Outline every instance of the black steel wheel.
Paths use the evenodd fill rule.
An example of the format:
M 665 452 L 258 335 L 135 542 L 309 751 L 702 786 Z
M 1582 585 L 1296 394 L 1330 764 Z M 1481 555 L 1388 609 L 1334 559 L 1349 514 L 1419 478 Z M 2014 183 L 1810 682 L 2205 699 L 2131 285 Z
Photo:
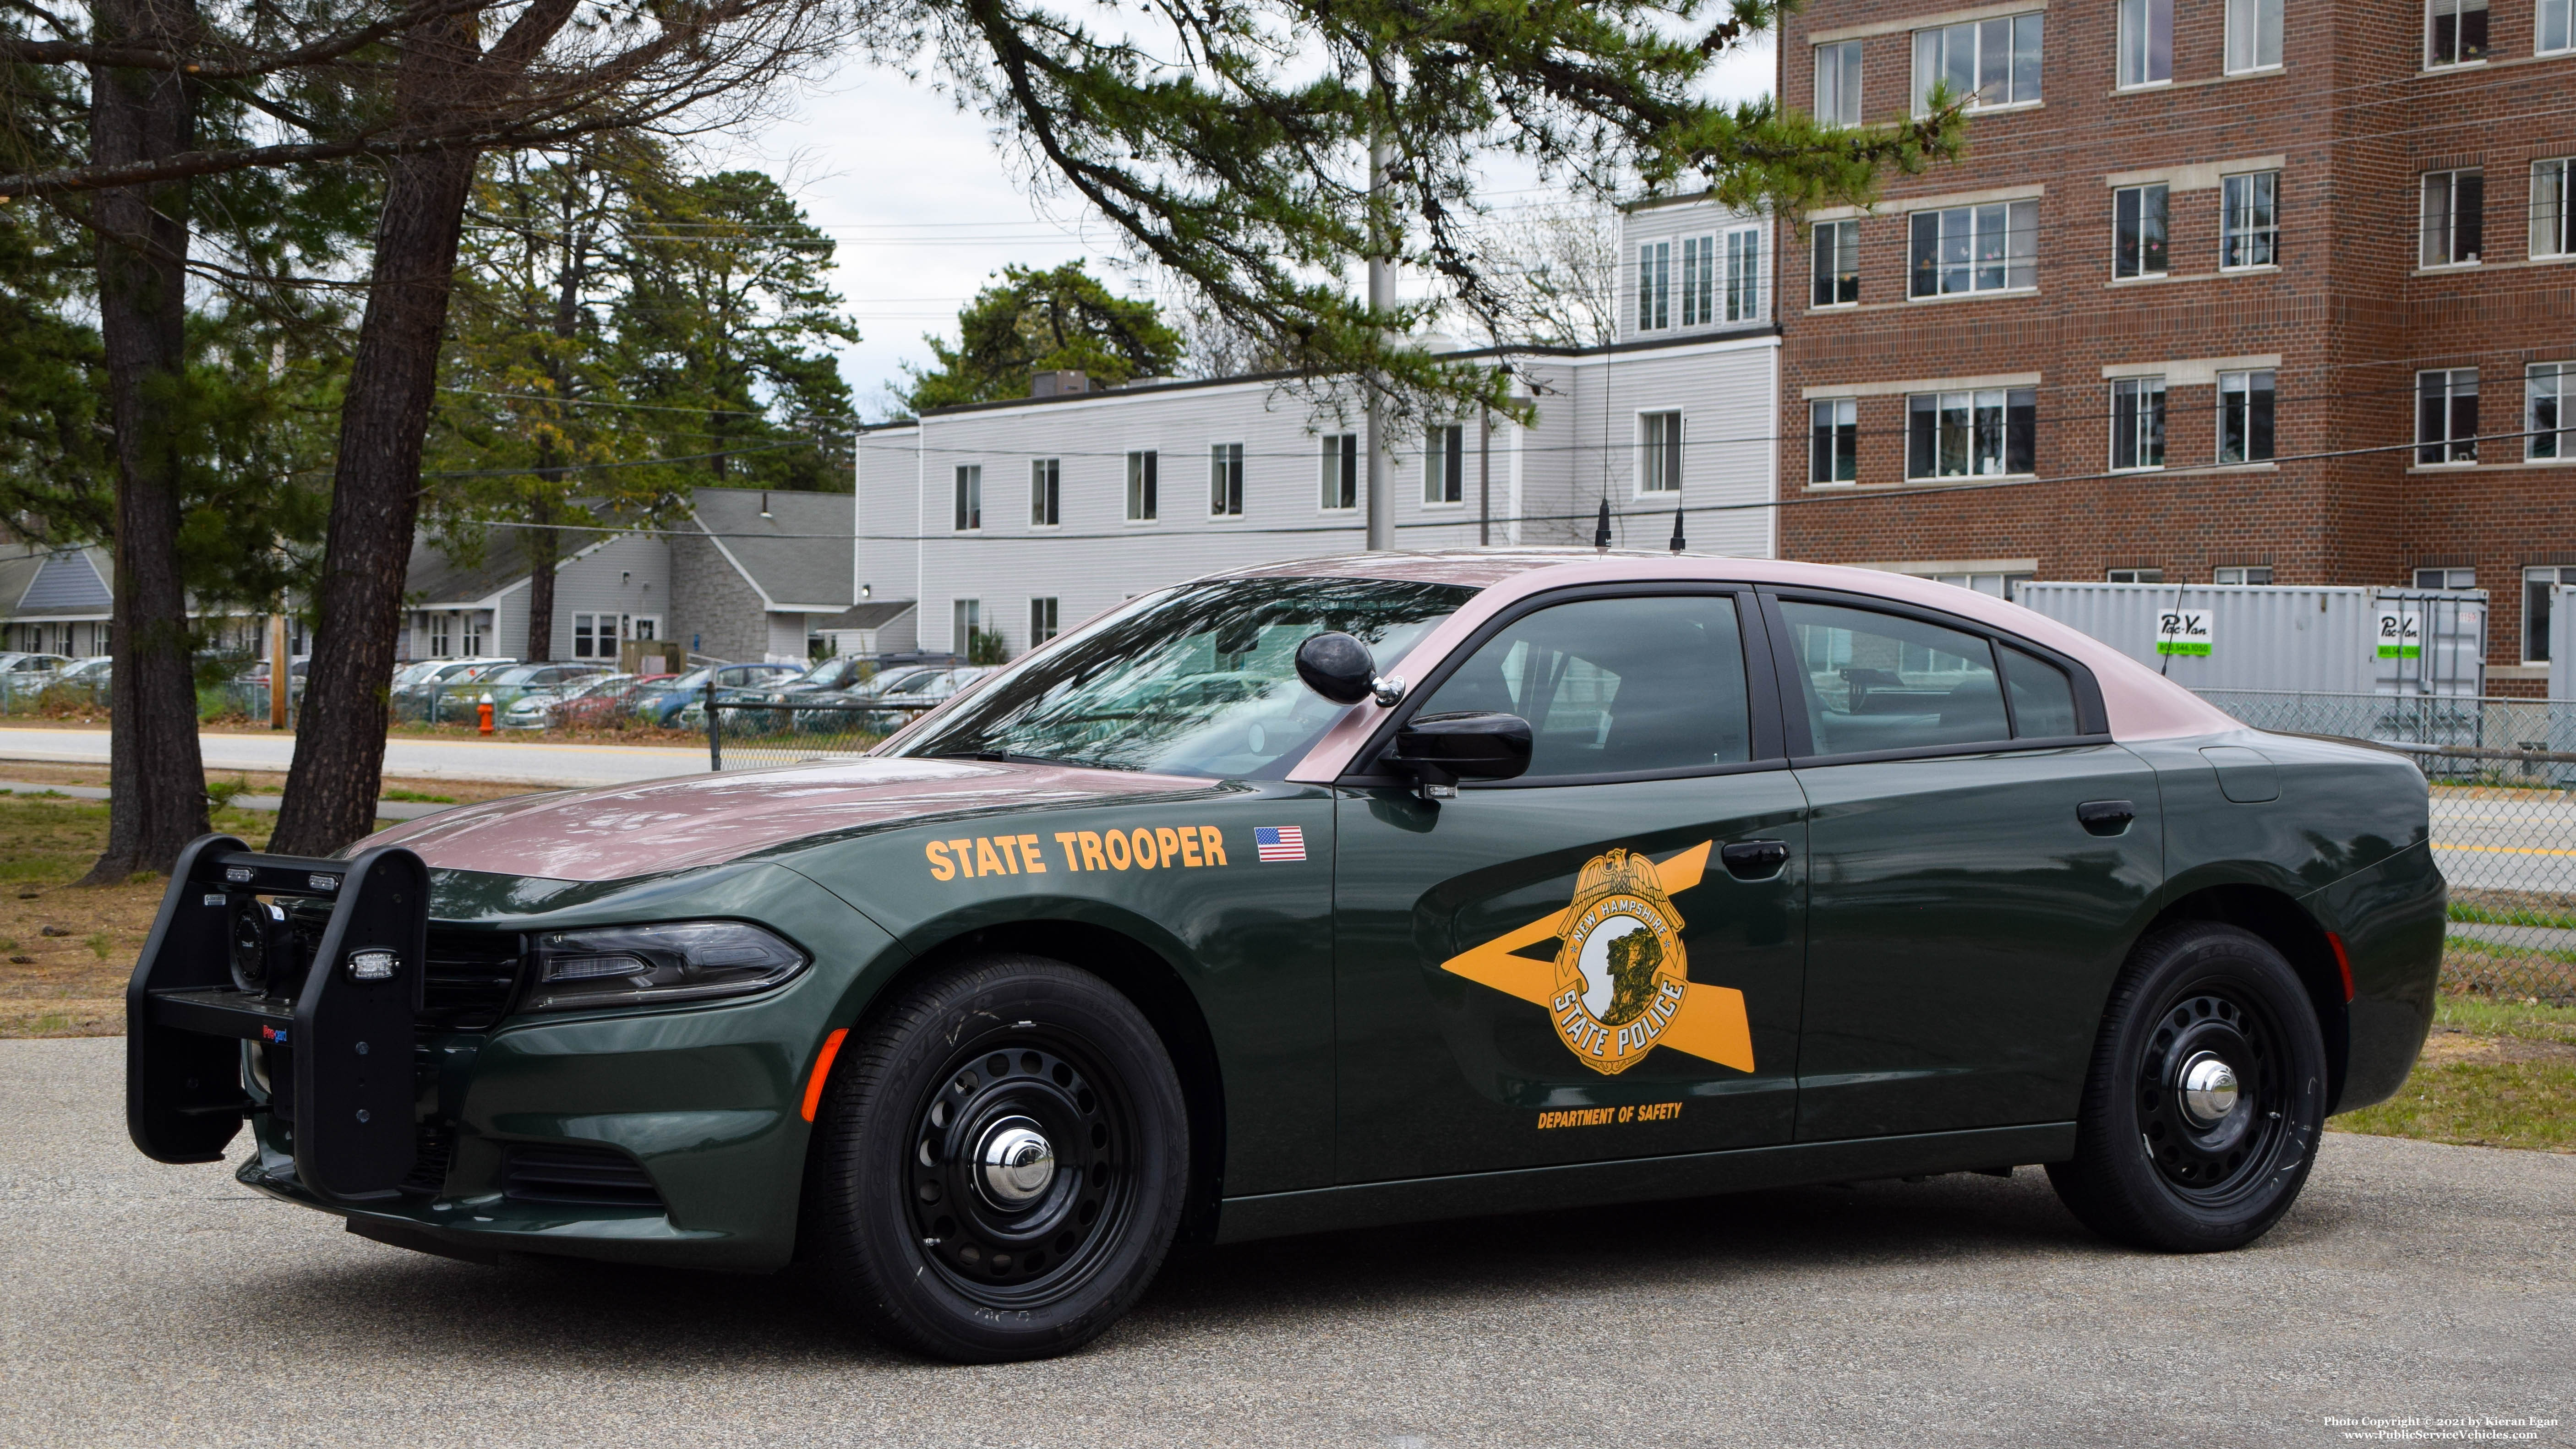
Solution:
M 1187 1177 L 1187 1119 L 1177 1080 L 1152 1028 L 1126 999 L 1096 977 L 1044 958 L 1006 956 L 948 969 L 915 985 L 853 1037 L 835 1065 L 818 1125 L 806 1233 L 842 1301 L 880 1335 L 929 1355 L 972 1363 L 1064 1353 L 1104 1331 L 1137 1298 L 1160 1266 L 1179 1220 Z
M 2169 1251 L 2214 1251 L 2238 1247 L 2263 1235 L 2294 1201 L 2313 1162 L 2323 1122 L 2327 1086 L 2323 1043 L 2314 1008 L 2291 966 L 2266 941 L 2236 927 L 2197 922 L 2159 932 L 2141 944 L 2110 999 L 2079 1113 L 2076 1157 L 2047 1168 L 2059 1195 L 2085 1224 L 2113 1240 Z

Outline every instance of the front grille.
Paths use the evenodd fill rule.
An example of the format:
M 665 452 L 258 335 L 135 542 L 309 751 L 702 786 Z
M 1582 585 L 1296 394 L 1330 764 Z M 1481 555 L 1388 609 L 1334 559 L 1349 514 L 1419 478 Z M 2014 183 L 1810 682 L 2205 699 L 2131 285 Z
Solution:
M 416 1155 L 413 1170 L 399 1185 L 399 1190 L 408 1195 L 436 1196 L 443 1190 L 453 1153 L 456 1137 L 455 1124 L 437 1119 L 419 1121 L 416 1125 Z
M 428 930 L 423 1009 L 417 1021 L 421 1032 L 486 1030 L 504 1016 L 516 994 L 524 951 L 522 937 L 516 933 L 433 928 Z
M 516 1144 L 505 1150 L 504 1196 L 517 1201 L 661 1209 L 664 1205 L 650 1177 L 638 1161 L 611 1149 L 552 1144 Z

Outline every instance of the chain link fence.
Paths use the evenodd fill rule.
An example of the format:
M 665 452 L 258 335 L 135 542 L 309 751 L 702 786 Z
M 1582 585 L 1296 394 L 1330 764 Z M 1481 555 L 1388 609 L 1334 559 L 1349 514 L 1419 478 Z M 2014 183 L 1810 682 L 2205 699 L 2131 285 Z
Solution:
M 2414 758 L 2431 783 L 2431 837 L 2435 856 L 2450 885 L 2450 917 L 2442 980 L 2446 989 L 2560 1004 L 2576 1003 L 2576 701 L 2484 697 L 2392 696 L 2212 690 L 2201 695 L 2248 725 L 2267 730 L 2348 738 L 2394 748 Z
M 711 769 L 735 770 L 852 758 L 867 750 L 933 705 L 923 704 L 887 705 L 810 704 L 716 701 L 711 710 L 700 704 L 682 716 L 691 725 L 705 719 Z

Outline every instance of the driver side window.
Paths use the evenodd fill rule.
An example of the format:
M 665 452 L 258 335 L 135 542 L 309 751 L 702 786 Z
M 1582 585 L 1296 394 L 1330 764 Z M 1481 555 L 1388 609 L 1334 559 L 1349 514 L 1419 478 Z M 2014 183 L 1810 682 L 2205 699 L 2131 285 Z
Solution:
M 1836 755 L 2005 741 L 2015 736 L 1997 675 L 1995 648 L 1981 636 L 1896 615 L 1783 599 L 1780 610 L 1790 632 L 1814 755 Z M 2020 734 L 2075 734 L 2073 701 L 2062 670 L 2009 647 L 2015 704 L 2033 715 Z
M 1595 776 L 1711 767 L 1750 760 L 1749 710 L 1742 643 L 1734 600 L 1722 595 L 1599 598 L 1540 609 L 1514 622 L 1483 645 L 1423 702 L 1421 713 L 1488 711 L 1518 715 L 1532 726 L 1535 749 L 1525 778 Z

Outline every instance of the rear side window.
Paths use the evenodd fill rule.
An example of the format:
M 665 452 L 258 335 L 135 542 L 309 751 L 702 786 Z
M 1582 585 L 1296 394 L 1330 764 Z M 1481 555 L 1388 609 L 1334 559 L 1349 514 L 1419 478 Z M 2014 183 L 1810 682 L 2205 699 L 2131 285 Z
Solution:
M 2065 670 L 2017 647 L 2006 645 L 2000 648 L 2017 737 L 2054 738 L 2082 734 L 2072 684 Z
M 1655 598 L 1622 597 L 1574 602 L 1534 611 L 1484 644 L 1423 703 L 1421 712 L 1488 711 L 1519 715 L 1531 724 L 1536 741 L 1527 778 L 1608 775 L 1701 768 L 1746 762 L 1751 754 L 1744 657 L 1735 601 L 1719 594 Z
M 2012 735 L 1988 639 L 1905 617 L 1784 599 L 1780 609 L 1788 626 L 1815 754 L 1833 755 L 1999 741 Z

